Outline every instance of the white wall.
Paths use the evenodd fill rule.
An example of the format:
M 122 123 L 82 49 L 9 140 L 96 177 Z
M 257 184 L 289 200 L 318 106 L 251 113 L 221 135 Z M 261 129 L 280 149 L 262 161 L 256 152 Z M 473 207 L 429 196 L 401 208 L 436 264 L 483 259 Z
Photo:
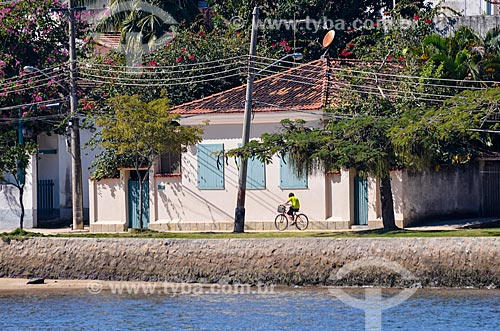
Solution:
M 20 208 L 19 199 L 19 190 L 12 185 L 0 184 L 0 229 L 13 229 L 19 227 Z M 28 166 L 25 180 L 25 184 L 23 198 L 23 202 L 25 210 L 24 225 L 25 228 L 29 228 L 36 227 L 37 223 L 36 203 L 37 199 L 36 192 L 36 187 L 32 184 L 37 182 L 36 169 L 36 157 L 33 156 Z
M 182 176 L 166 178 L 157 177 L 154 187 L 165 185 L 165 190 L 158 190 L 154 199 L 158 202 L 157 206 L 156 215 L 152 215 L 151 222 L 187 222 L 191 223 L 202 222 L 233 221 L 236 205 L 238 182 L 238 171 L 234 159 L 229 159 L 227 165 L 225 162 L 225 186 L 223 190 L 199 190 L 197 186 L 197 147 L 191 147 L 182 157 Z M 245 220 L 250 221 L 272 221 L 276 215 L 277 206 L 288 199 L 288 193 L 293 191 L 299 198 L 302 206 L 301 211 L 305 212 L 311 220 L 322 220 L 326 219 L 325 200 L 325 181 L 324 176 L 308 175 L 308 189 L 284 190 L 280 188 L 280 160 L 276 157 L 271 164 L 266 166 L 266 188 L 262 190 L 246 190 L 246 213 Z M 224 144 L 225 150 L 236 148 L 241 142 L 242 124 L 216 124 L 212 123 L 204 129 L 203 144 Z M 258 138 L 262 133 L 276 131 L 281 125 L 274 123 L 253 123 L 251 133 L 251 138 Z
M 41 150 L 48 149 L 56 149 L 58 154 L 52 155 L 42 155 L 39 161 L 38 174 L 40 179 L 53 179 L 55 186 L 54 190 L 55 194 L 55 208 L 60 208 L 60 219 L 72 219 L 72 206 L 71 170 L 72 158 L 68 150 L 65 136 L 57 135 L 40 135 L 38 141 Z M 84 215 L 87 215 L 89 206 L 89 192 L 88 181 L 91 175 L 89 169 L 97 152 L 85 147 L 85 143 L 89 141 L 92 135 L 91 131 L 82 129 L 80 130 L 81 150 L 82 172 L 83 200 Z
M 442 4 L 444 6 L 449 7 L 453 9 L 461 14 L 465 16 L 472 16 L 483 15 L 487 14 L 488 9 L 488 5 L 487 1 L 483 0 L 444 0 Z M 498 6 L 491 5 L 491 14 L 498 14 L 498 9 L 497 11 Z M 439 1 L 435 0 L 434 3 L 438 3 Z

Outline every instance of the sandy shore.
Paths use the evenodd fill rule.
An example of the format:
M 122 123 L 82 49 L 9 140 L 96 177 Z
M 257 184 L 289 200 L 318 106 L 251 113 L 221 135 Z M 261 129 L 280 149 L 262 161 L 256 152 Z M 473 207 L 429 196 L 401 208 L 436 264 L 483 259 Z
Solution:
M 187 294 L 231 294 L 238 293 L 242 294 L 255 293 L 269 294 L 279 291 L 284 291 L 292 289 L 294 287 L 269 285 L 270 286 L 232 285 L 189 283 L 126 281 L 79 280 L 61 280 L 45 279 L 44 284 L 27 284 L 29 279 L 23 278 L 0 278 L 0 296 L 11 295 L 50 294 L 62 294 L 66 293 L 77 294 L 100 294 L 137 295 L 164 295 Z M 294 289 L 305 290 L 326 291 L 326 288 L 313 286 L 296 288 Z
M 54 292 L 69 292 L 78 291 L 82 292 L 87 290 L 89 280 L 54 280 L 46 279 L 44 284 L 27 284 L 29 279 L 21 278 L 0 278 L 0 295 L 25 293 Z

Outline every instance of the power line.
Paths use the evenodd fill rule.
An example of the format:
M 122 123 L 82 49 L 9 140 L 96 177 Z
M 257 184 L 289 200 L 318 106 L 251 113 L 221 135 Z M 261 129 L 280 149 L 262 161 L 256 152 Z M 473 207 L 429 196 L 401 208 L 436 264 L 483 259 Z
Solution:
M 34 102 L 5 107 L 0 108 L 0 111 L 7 110 L 17 109 L 28 106 L 38 105 L 56 103 L 62 101 L 66 101 L 69 99 L 67 98 L 61 98 L 57 99 L 54 99 L 36 102 Z
M 422 82 L 418 82 L 407 80 L 401 80 L 381 78 L 376 77 L 356 76 L 355 78 L 378 81 L 394 83 L 402 83 L 420 86 L 433 87 L 451 88 L 471 90 L 482 90 L 487 89 L 484 87 L 465 86 L 455 85 L 448 85 L 428 83 Z M 313 70 L 309 70 L 302 67 L 308 64 L 304 64 L 303 66 L 291 68 L 293 69 L 291 70 L 305 72 L 317 73 L 318 71 Z M 371 72 L 366 71 L 362 72 L 368 76 L 378 76 L 381 75 L 377 72 Z M 292 69 L 289 67 L 277 64 L 272 67 L 278 67 L 282 69 Z M 265 68 L 261 71 L 270 71 L 274 73 L 280 73 L 287 74 L 283 71 L 276 71 L 266 70 Z M 337 78 L 334 73 L 324 72 L 328 76 L 332 76 L 335 78 Z M 265 65 L 267 63 L 261 62 L 256 62 L 256 63 Z
M 245 55 L 237 55 L 239 56 L 235 56 L 227 58 L 221 59 L 202 62 L 175 65 L 165 66 L 153 66 L 141 67 L 144 68 L 154 68 L 158 69 L 179 68 L 196 66 L 217 63 L 219 63 L 231 60 L 249 57 Z M 137 67 L 133 66 L 114 65 L 95 63 L 90 64 L 93 66 L 101 67 L 118 68 L 133 69 L 137 69 Z M 86 64 L 83 62 L 78 62 L 84 64 Z
M 86 70 L 97 72 L 107 72 L 117 74 L 125 74 L 138 76 L 141 75 L 151 75 L 168 74 L 183 73 L 196 71 L 211 70 L 227 67 L 236 64 L 240 66 L 244 64 L 240 61 L 237 62 L 217 65 L 209 67 L 197 68 L 178 70 L 167 71 L 163 69 L 159 71 L 156 70 L 157 67 L 141 67 L 135 69 L 144 69 L 141 71 L 121 71 L 110 69 L 100 69 L 84 66 L 80 66 L 81 71 Z
M 110 84 L 124 86 L 150 87 L 176 86 L 179 85 L 194 84 L 211 81 L 224 79 L 238 76 L 242 75 L 238 73 L 239 74 L 235 74 L 207 79 L 196 81 L 191 81 L 176 83 L 151 84 L 124 83 L 122 82 L 113 82 L 102 80 L 83 77 L 82 80 L 93 82 L 106 84 Z M 85 73 L 82 73 L 82 76 L 87 76 Z
M 406 75 L 382 73 L 366 71 L 338 68 L 332 66 L 327 69 L 330 69 L 340 71 L 357 73 L 368 74 L 376 74 L 380 76 L 396 77 L 405 78 L 418 79 L 440 81 L 444 81 L 464 83 L 493 84 L 500 84 L 500 81 L 468 80 L 463 80 L 444 78 L 440 78 L 426 77 Z M 341 61 L 353 63 L 357 61 L 337 59 L 332 59 L 332 61 Z M 303 65 L 320 68 L 324 69 L 324 66 L 320 65 L 306 64 Z M 267 60 L 274 60 L 271 58 L 258 56 L 255 57 Z M 297 64 L 291 61 L 282 60 L 280 62 L 292 64 Z M 371 62 L 369 61 L 360 61 L 360 63 L 367 62 Z
M 232 72 L 241 70 L 241 68 L 234 68 L 229 70 L 221 71 L 214 73 L 209 73 L 201 75 L 173 78 L 149 78 L 145 77 L 141 78 L 119 77 L 119 76 L 114 77 L 97 75 L 85 73 L 86 72 L 81 72 L 84 76 L 95 78 L 115 80 L 121 80 L 137 82 L 138 81 L 149 82 L 153 81 L 154 82 L 159 82 L 172 80 L 176 81 L 181 80 L 187 80 L 195 78 L 202 78 L 216 75 L 220 74 L 224 74 Z

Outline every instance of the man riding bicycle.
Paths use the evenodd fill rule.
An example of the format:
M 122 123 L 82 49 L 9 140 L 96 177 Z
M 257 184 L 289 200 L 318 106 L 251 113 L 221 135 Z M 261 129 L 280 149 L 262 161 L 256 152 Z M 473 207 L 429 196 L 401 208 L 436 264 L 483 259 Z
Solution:
M 290 222 L 291 222 L 290 225 L 295 225 L 295 222 L 293 218 L 293 214 L 299 211 L 300 207 L 300 203 L 298 198 L 296 197 L 295 197 L 294 193 L 289 193 L 289 199 L 284 203 L 281 204 L 284 205 L 290 205 L 290 207 L 287 213 L 287 216 Z

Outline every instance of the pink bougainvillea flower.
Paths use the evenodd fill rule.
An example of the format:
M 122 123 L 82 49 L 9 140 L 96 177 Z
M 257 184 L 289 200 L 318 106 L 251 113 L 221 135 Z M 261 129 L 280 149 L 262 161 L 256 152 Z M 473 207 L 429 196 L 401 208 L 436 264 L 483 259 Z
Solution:
M 183 62 L 182 61 L 182 57 L 180 56 L 176 58 L 176 62 L 179 63 Z
M 284 47 L 285 52 L 286 51 L 290 51 L 291 50 L 291 46 L 287 45 Z
M 344 48 L 341 52 L 341 56 L 347 58 L 353 55 L 353 52 L 351 52 L 345 49 Z
M 350 42 L 347 46 L 350 48 L 354 47 L 355 45 L 355 44 L 351 42 L 351 44 Z
M 414 21 L 418 21 L 420 17 L 417 15 L 414 16 Z
M 427 18 L 425 18 L 424 21 L 426 24 L 431 24 L 433 21 L 431 19 Z
M 388 61 L 392 60 L 392 59 L 395 57 L 391 54 L 387 56 L 386 59 Z
M 280 42 L 280 45 L 285 46 L 288 44 L 287 41 L 284 40 Z
M 189 58 L 189 60 L 193 61 L 195 58 L 195 56 L 194 55 L 190 55 Z
M 158 64 L 158 63 L 154 61 L 151 61 L 147 63 L 151 66 L 157 66 Z
M 400 62 L 401 61 L 404 61 L 406 59 L 403 57 L 399 57 Z
M 181 52 L 184 54 L 186 52 L 186 48 L 181 48 Z
M 272 43 L 271 48 L 276 48 L 277 46 L 276 42 L 275 44 L 273 44 Z

